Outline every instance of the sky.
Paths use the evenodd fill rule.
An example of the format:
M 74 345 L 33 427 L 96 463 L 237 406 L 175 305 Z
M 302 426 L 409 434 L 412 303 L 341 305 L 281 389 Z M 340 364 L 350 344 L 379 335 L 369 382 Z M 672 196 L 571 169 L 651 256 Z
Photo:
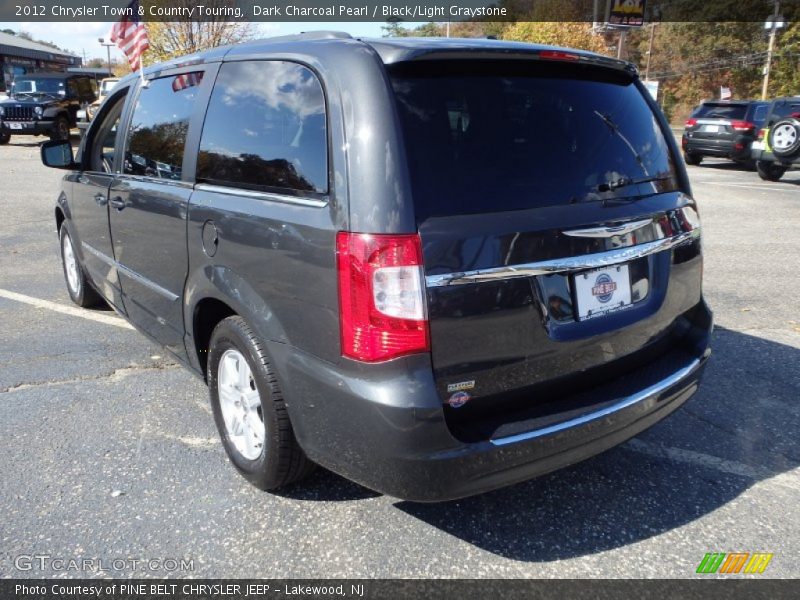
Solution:
M 98 38 L 107 36 L 113 23 L 105 22 L 85 22 L 81 23 L 69 22 L 0 22 L 0 30 L 4 29 L 21 30 L 30 33 L 34 39 L 53 42 L 60 47 L 71 51 L 80 56 L 85 56 L 87 60 L 93 58 L 106 58 L 106 48 L 100 45 Z M 262 37 L 295 34 L 303 31 L 324 30 L 344 31 L 355 37 L 382 37 L 381 22 L 270 22 L 268 23 L 255 23 Z M 112 59 L 122 59 L 123 55 L 113 46 L 111 52 Z

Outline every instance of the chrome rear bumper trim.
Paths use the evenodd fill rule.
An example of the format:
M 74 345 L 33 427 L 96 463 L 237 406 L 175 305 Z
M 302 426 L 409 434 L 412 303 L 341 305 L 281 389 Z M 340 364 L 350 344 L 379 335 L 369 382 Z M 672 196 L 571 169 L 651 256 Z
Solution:
M 703 362 L 703 358 L 697 358 L 688 365 L 655 384 L 621 400 L 614 404 L 601 410 L 589 413 L 548 427 L 510 436 L 490 440 L 491 444 L 498 446 L 503 446 L 519 442 L 526 441 L 549 435 L 573 428 L 583 426 L 623 410 L 661 393 L 692 374 Z
M 486 281 L 508 279 L 600 268 L 633 260 L 680 246 L 700 237 L 700 227 L 693 230 L 671 237 L 641 244 L 588 255 L 569 257 L 544 261 L 454 273 L 431 275 L 426 277 L 427 288 L 466 284 Z

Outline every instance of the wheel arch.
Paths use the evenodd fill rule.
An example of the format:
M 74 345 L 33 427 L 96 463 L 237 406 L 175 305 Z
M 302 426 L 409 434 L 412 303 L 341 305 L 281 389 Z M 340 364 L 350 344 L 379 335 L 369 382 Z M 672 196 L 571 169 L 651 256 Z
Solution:
M 209 296 L 201 298 L 195 305 L 192 314 L 192 336 L 196 358 L 205 380 L 207 380 L 207 364 L 209 345 L 214 328 L 224 319 L 238 314 L 229 304 L 215 297 Z

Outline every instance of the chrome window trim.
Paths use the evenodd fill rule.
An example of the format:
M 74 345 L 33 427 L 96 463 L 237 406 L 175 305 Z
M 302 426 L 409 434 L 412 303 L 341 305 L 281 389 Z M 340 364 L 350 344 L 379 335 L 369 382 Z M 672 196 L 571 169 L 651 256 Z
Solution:
M 638 259 L 686 244 L 700 237 L 700 227 L 689 232 L 685 232 L 673 237 L 661 239 L 637 245 L 614 249 L 599 253 L 536 262 L 445 274 L 430 275 L 426 277 L 426 284 L 428 288 L 468 284 L 472 283 L 534 276 L 601 268 Z
M 215 185 L 203 183 L 199 183 L 194 186 L 194 190 L 244 197 L 290 204 L 320 208 L 324 207 L 328 205 L 328 199 L 318 199 L 298 197 L 287 195 L 245 189 L 232 187 Z
M 616 413 L 657 395 L 677 384 L 682 380 L 689 376 L 699 367 L 703 360 L 702 358 L 696 358 L 691 363 L 660 381 L 603 409 L 593 412 L 550 426 L 519 434 L 489 440 L 493 446 L 502 446 L 530 440 L 557 433 L 569 429 L 585 425 Z

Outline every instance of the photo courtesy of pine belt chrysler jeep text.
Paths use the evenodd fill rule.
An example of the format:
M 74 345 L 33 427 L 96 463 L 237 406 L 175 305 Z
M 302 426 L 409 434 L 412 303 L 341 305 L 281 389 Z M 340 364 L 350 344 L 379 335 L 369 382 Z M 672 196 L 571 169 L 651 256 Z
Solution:
M 75 155 L 69 142 L 46 142 L 41 149 L 45 165 L 67 169 L 55 209 L 67 288 L 72 300 L 84 308 L 103 300 L 207 382 L 215 420 L 230 460 L 247 479 L 264 490 L 301 480 L 317 464 L 388 495 L 420 502 L 453 499 L 520 482 L 595 455 L 636 435 L 676 410 L 697 390 L 708 352 L 713 317 L 702 296 L 701 224 L 677 145 L 661 112 L 627 62 L 580 51 L 491 40 L 355 39 L 342 33 L 316 32 L 225 47 L 154 66 L 120 81 L 99 108 Z

